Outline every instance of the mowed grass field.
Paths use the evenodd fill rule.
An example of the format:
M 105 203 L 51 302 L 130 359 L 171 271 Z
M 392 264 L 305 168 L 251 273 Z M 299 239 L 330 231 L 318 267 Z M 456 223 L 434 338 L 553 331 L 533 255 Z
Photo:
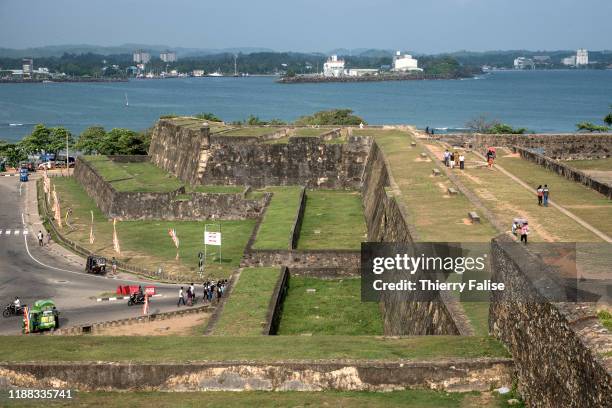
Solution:
M 135 163 L 122 163 L 114 162 L 105 156 L 83 156 L 83 159 L 87 161 L 98 173 L 118 191 L 127 192 L 167 192 L 176 190 L 184 184 L 179 179 L 162 169 L 149 162 Z
M 498 162 L 501 166 L 526 183 L 533 187 L 534 192 L 538 185 L 548 184 L 550 191 L 550 197 L 553 201 L 608 235 L 612 237 L 612 201 L 603 195 L 581 184 L 565 178 L 536 164 L 518 157 L 499 157 Z M 535 215 L 545 227 L 561 240 L 572 242 L 577 241 L 596 242 L 600 239 L 574 222 L 554 208 L 544 208 L 537 206 L 537 198 L 524 189 L 523 192 L 528 198 L 525 207 L 529 207 L 529 212 Z M 567 163 L 573 165 L 574 161 Z
M 360 193 L 356 192 L 335 190 L 309 190 L 306 194 L 306 205 L 298 243 L 298 249 L 312 250 L 321 249 L 360 249 L 361 242 L 367 240 L 367 234 Z
M 72 400 L 45 400 L 45 406 L 56 407 L 91 406 L 118 407 L 157 407 L 161 408 L 174 407 L 220 407 L 229 408 L 258 407 L 332 407 L 371 408 L 401 407 L 428 408 L 482 407 L 487 408 L 507 407 L 508 395 L 500 396 L 496 394 L 472 392 L 466 393 L 425 390 L 408 390 L 388 392 L 339 392 L 335 391 L 317 392 L 288 391 L 280 392 L 253 391 L 231 392 L 152 392 L 75 392 Z M 1 406 L 14 407 L 24 407 L 33 406 L 32 401 L 9 400 L 5 397 L 0 397 Z M 513 405 L 520 408 L 525 405 Z
M 266 211 L 253 246 L 256 249 L 288 249 L 291 230 L 296 217 L 300 202 L 301 187 L 293 186 L 283 187 L 280 186 L 276 187 L 269 187 L 264 190 L 274 194 Z
M 562 163 L 573 168 L 581 170 L 587 170 L 608 171 L 612 171 L 612 158 L 608 157 L 603 159 L 583 160 L 576 160 L 562 161 Z
M 69 220 L 71 227 L 64 226 L 62 232 L 67 238 L 96 253 L 109 258 L 113 257 L 155 271 L 161 266 L 165 272 L 178 275 L 193 274 L 197 272 L 198 252 L 203 251 L 203 236 L 205 221 L 117 221 L 117 231 L 122 252 L 119 256 L 114 253 L 112 241 L 112 221 L 106 218 L 76 180 L 72 178 L 53 178 L 52 182 L 55 186 L 60 200 L 63 216 L 69 207 L 74 211 Z M 223 235 L 222 262 L 210 262 L 206 270 L 206 276 L 215 278 L 228 277 L 233 269 L 238 266 L 248 239 L 255 225 L 255 220 L 241 220 L 239 221 L 214 221 L 221 225 Z M 180 241 L 179 260 L 175 259 L 176 249 L 168 233 L 171 228 L 175 228 Z M 94 230 L 95 240 L 94 244 L 89 244 L 89 235 L 91 219 L 91 210 L 94 215 Z
M 443 242 L 487 242 L 498 233 L 493 226 L 485 219 L 481 219 L 481 223 L 472 224 L 468 219 L 468 212 L 473 211 L 474 207 L 466 197 L 460 194 L 455 196 L 448 196 L 447 188 L 453 186 L 441 169 L 442 164 L 420 156 L 424 150 L 421 146 L 411 147 L 413 139 L 409 132 L 398 130 L 377 130 L 356 130 L 352 134 L 373 136 L 390 164 L 392 174 L 399 189 L 399 199 L 407 210 L 408 222 L 416 228 L 420 241 Z M 432 168 L 439 168 L 442 174 L 436 177 L 432 176 Z
M 393 360 L 401 359 L 414 360 L 490 357 L 510 357 L 499 341 L 487 336 L 474 337 L 464 336 L 416 336 L 397 338 L 385 338 L 377 336 L 86 336 L 2 336 L 3 348 L 12 351 L 4 356 L 4 362 L 92 361 L 123 362 L 171 362 L 240 360 L 265 361 L 320 359 Z
M 268 306 L 280 274 L 280 268 L 245 268 L 241 273 L 238 281 L 225 305 L 219 321 L 213 331 L 213 335 L 234 336 L 261 335 L 266 321 Z
M 280 335 L 299 335 L 303 334 L 324 335 L 383 335 L 382 317 L 377 302 L 361 302 L 361 279 L 325 280 L 306 277 L 292 276 L 289 281 L 289 289 L 283 305 L 283 310 L 278 333 Z M 314 292 L 307 290 L 314 288 Z

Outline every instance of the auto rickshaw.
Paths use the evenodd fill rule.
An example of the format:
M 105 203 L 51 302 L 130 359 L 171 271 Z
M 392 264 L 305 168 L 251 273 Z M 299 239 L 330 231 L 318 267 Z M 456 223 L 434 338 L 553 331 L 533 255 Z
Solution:
M 22 332 L 27 333 L 33 333 L 48 330 L 54 330 L 59 328 L 59 312 L 56 307 L 54 302 L 51 300 L 38 300 L 27 310 L 27 314 L 24 316 Z
M 88 256 L 86 263 L 86 273 L 103 274 L 106 272 L 106 258 L 102 257 L 92 256 Z

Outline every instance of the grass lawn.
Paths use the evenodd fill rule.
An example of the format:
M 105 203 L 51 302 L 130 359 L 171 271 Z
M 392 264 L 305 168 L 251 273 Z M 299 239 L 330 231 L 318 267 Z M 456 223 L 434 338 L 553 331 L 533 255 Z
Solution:
M 122 252 L 118 259 L 138 265 L 154 271 L 161 265 L 165 272 L 177 274 L 194 274 L 197 270 L 197 253 L 203 250 L 202 241 L 205 221 L 123 221 L 117 223 L 117 230 Z M 51 180 L 56 187 L 64 214 L 69 205 L 74 212 L 70 219 L 71 229 L 65 226 L 63 231 L 65 236 L 96 253 L 110 258 L 115 256 L 112 243 L 112 222 L 106 219 L 75 179 L 71 178 L 55 178 Z M 247 242 L 255 224 L 255 220 L 242 220 L 238 221 L 214 221 L 221 224 L 223 235 L 223 263 L 211 263 L 207 270 L 207 276 L 216 277 L 227 277 L 238 266 Z M 176 250 L 168 233 L 170 228 L 175 228 L 180 241 L 179 261 L 175 260 Z M 94 212 L 94 228 L 95 240 L 94 244 L 89 244 L 90 210 Z
M 121 163 L 113 162 L 105 156 L 83 156 L 83 159 L 87 161 L 107 181 L 118 191 L 129 192 L 164 192 L 173 191 L 184 185 L 179 179 L 149 162 L 135 163 Z
M 298 249 L 360 249 L 361 242 L 367 240 L 367 234 L 360 193 L 356 192 L 328 190 L 313 190 L 306 193 L 306 206 L 298 243 Z
M 238 128 L 227 131 L 220 134 L 222 136 L 235 136 L 240 137 L 257 136 L 261 136 L 274 133 L 282 129 L 281 128 L 267 127 L 241 127 L 243 128 Z
M 497 234 L 496 229 L 485 219 L 481 219 L 481 224 L 471 224 L 467 218 L 468 211 L 473 211 L 474 207 L 464 195 L 451 196 L 447 195 L 447 188 L 452 185 L 441 169 L 442 175 L 436 177 L 432 176 L 432 168 L 440 168 L 441 163 L 435 163 L 421 158 L 420 154 L 423 150 L 418 147 L 411 147 L 412 138 L 409 133 L 398 130 L 356 130 L 352 134 L 373 136 L 389 162 L 394 179 L 400 190 L 399 198 L 406 208 L 408 215 L 408 222 L 415 227 L 421 241 L 442 242 L 446 241 L 467 242 L 487 242 Z
M 361 302 L 361 279 L 325 280 L 307 277 L 291 277 L 289 281 L 289 289 L 283 306 L 283 310 L 278 335 L 292 335 L 309 333 L 315 335 L 383 335 L 382 317 L 377 303 L 371 302 Z M 316 293 L 307 292 L 307 289 L 315 289 Z
M 415 336 L 399 338 L 386 338 L 370 336 L 165 336 L 1 336 L 4 350 L 12 350 L 3 357 L 4 362 L 86 361 L 133 362 L 163 362 L 236 360 L 271 361 L 312 359 L 415 360 L 490 357 L 510 357 L 499 341 L 491 337 L 447 336 Z
M 319 136 L 325 133 L 329 132 L 334 129 L 332 128 L 297 128 L 293 131 L 295 136 L 304 137 L 314 137 Z
M 536 164 L 517 157 L 498 157 L 498 163 L 504 168 L 535 189 L 541 184 L 549 184 L 551 199 L 606 234 L 612 235 L 612 201 L 601 194 L 581 184 L 565 178 Z M 523 207 L 532 214 L 537 217 L 539 222 L 549 231 L 563 241 L 588 241 L 595 242 L 601 240 L 596 236 L 553 208 L 545 208 L 537 206 L 537 197 L 523 189 L 524 193 L 520 197 L 526 197 Z
M 302 187 L 292 186 L 290 187 L 268 187 L 266 191 L 272 192 L 273 196 L 264 216 L 253 247 L 256 249 L 288 249 L 291 230 L 298 210 L 301 190 Z
M 573 168 L 581 170 L 589 170 L 608 171 L 612 171 L 612 158 L 609 157 L 604 159 L 582 160 L 578 160 L 562 161 L 562 163 Z
M 607 311 L 603 310 L 598 312 L 598 315 L 599 319 L 604 326 L 605 327 L 610 331 L 612 332 L 612 313 L 611 313 Z
M 280 268 L 245 268 L 241 273 L 238 282 L 226 302 L 219 321 L 214 330 L 214 335 L 235 336 L 261 335 L 266 321 L 268 306 L 280 274 Z
M 259 407 L 326 407 L 383 408 L 390 407 L 447 408 L 476 406 L 490 408 L 507 406 L 505 402 L 509 397 L 474 392 L 466 393 L 449 393 L 441 391 L 423 390 L 406 390 L 389 392 L 340 392 L 336 391 L 316 392 L 298 392 L 294 391 L 278 392 L 253 391 L 233 392 L 141 392 L 76 392 L 72 400 L 46 400 L 45 405 L 53 407 L 91 406 L 118 407 L 195 407 L 222 407 L 226 408 Z M 0 401 L 4 406 L 19 407 L 32 406 L 32 401 L 4 400 L 0 396 Z

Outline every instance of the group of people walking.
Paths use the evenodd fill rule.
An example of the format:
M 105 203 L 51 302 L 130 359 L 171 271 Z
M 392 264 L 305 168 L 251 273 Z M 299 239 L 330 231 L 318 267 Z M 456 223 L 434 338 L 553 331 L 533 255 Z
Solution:
M 203 284 L 203 292 L 202 301 L 212 303 L 215 299 L 219 302 L 225 291 L 228 281 L 227 279 L 216 281 L 208 281 Z M 191 283 L 186 290 L 182 286 L 179 291 L 179 296 L 177 304 L 177 308 L 181 306 L 181 304 L 185 306 L 193 306 L 197 301 L 197 297 L 194 283 Z
M 525 219 L 514 219 L 512 226 L 512 234 L 520 236 L 520 241 L 527 245 L 528 236 L 530 232 L 528 221 Z
M 446 166 L 452 169 L 457 165 L 463 171 L 465 167 L 465 155 L 461 152 L 449 152 L 448 149 L 444 151 L 443 160 Z
M 540 185 L 538 186 L 536 190 L 538 199 L 538 205 L 547 207 L 548 206 L 549 198 L 549 188 L 546 183 L 544 186 Z

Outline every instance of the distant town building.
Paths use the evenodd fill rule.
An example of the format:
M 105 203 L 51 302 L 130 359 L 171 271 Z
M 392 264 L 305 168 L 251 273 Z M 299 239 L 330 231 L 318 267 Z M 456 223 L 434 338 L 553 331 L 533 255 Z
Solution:
M 540 55 L 536 56 L 532 56 L 534 57 L 532 59 L 535 65 L 540 65 L 538 66 L 546 65 L 550 65 L 552 62 L 550 56 L 544 55 Z
M 514 69 L 534 69 L 534 64 L 533 60 L 525 57 L 519 57 L 514 59 L 513 65 Z
M 563 65 L 568 66 L 575 66 L 576 64 L 576 57 L 577 56 L 573 55 L 562 59 L 561 62 Z
M 578 49 L 576 55 L 576 60 L 575 62 L 576 66 L 584 65 L 588 65 L 589 63 L 589 59 L 588 50 L 584 49 Z
M 138 50 L 133 53 L 133 62 L 137 64 L 144 64 L 148 63 L 151 59 L 151 57 L 149 53 L 141 50 Z
M 24 78 L 32 78 L 33 73 L 34 69 L 33 64 L 33 59 L 31 58 L 23 58 L 22 61 L 22 73 Z
M 323 70 L 323 75 L 327 77 L 340 77 L 344 75 L 345 67 L 345 62 L 343 59 L 339 59 L 337 55 L 333 55 L 324 63 Z
M 160 53 L 160 58 L 162 61 L 167 63 L 176 62 L 177 60 L 176 52 L 170 51 L 165 51 Z
M 195 77 L 203 77 L 205 73 L 205 71 L 203 70 L 199 70 L 197 69 L 192 71 L 192 75 Z
M 345 74 L 351 77 L 360 77 L 369 75 L 373 76 L 379 74 L 379 70 L 377 69 L 348 69 Z
M 401 55 L 401 51 L 397 51 L 393 61 L 393 71 L 399 72 L 418 71 L 422 71 L 424 70 L 418 67 L 418 60 L 413 58 L 411 55 L 407 54 Z

